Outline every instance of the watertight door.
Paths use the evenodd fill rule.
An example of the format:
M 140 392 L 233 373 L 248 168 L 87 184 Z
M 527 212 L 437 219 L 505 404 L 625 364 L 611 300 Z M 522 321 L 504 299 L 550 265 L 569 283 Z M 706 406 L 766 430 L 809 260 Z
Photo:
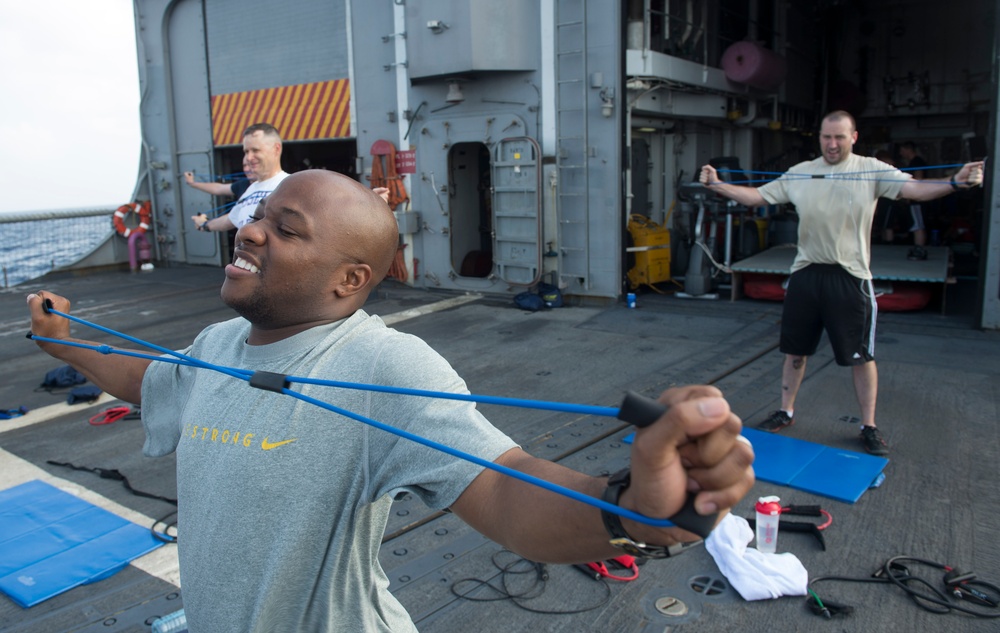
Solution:
M 534 139 L 527 137 L 516 137 L 501 140 L 495 145 L 492 165 L 493 256 L 496 273 L 502 279 L 512 284 L 528 286 L 535 284 L 540 279 L 542 266 L 541 186 L 540 147 Z

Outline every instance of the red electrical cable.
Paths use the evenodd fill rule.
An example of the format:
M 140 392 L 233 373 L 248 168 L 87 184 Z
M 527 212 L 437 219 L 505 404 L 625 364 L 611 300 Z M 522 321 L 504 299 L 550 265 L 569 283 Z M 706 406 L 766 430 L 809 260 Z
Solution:
M 624 581 L 630 581 L 638 578 L 639 572 L 638 567 L 635 561 L 634 557 L 625 555 L 610 559 L 623 569 L 633 572 L 631 576 L 620 576 L 611 573 L 603 561 L 590 562 L 584 565 L 597 575 L 611 580 Z

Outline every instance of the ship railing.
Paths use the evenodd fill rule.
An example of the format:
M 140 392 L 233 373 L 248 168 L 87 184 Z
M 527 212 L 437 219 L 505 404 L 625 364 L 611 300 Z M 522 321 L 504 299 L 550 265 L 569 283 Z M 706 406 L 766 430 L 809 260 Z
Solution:
M 113 231 L 112 216 L 117 207 L 102 206 L 95 207 L 49 210 L 0 212 L 0 267 L 2 287 L 8 288 L 37 278 L 59 268 L 68 268 L 105 242 Z

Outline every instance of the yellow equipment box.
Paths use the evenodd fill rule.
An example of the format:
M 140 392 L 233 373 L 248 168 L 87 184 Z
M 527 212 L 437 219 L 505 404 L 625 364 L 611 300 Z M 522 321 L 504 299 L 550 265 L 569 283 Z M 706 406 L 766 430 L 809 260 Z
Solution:
M 643 215 L 633 214 L 629 218 L 628 229 L 634 244 L 626 250 L 634 256 L 635 264 L 627 273 L 631 289 L 635 289 L 644 284 L 651 285 L 670 280 L 671 253 L 670 246 L 670 231 Z

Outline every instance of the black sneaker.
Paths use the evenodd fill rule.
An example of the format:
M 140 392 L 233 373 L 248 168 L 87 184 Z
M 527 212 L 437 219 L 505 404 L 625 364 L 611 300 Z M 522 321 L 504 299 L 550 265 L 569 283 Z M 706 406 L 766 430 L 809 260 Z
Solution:
M 777 410 L 761 423 L 757 425 L 758 429 L 772 433 L 777 432 L 786 427 L 794 424 L 794 419 L 788 415 L 784 410 Z
M 926 249 L 918 245 L 911 248 L 908 252 L 907 256 L 908 260 L 917 261 L 922 261 L 927 259 L 928 255 Z
M 865 425 L 861 427 L 860 438 L 866 450 L 869 454 L 881 456 L 889 454 L 888 447 L 880 432 L 877 427 Z

